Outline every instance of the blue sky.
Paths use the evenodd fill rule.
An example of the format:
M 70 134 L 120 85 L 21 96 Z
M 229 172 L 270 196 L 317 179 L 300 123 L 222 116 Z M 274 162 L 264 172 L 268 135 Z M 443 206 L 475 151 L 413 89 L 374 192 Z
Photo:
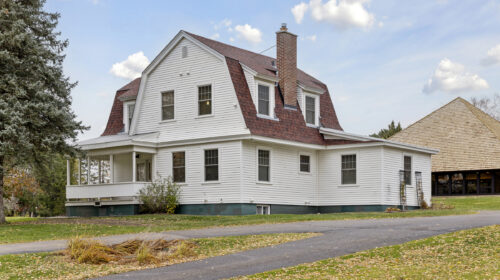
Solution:
M 405 127 L 458 96 L 465 98 L 491 96 L 500 91 L 500 1 L 433 0 L 423 1 L 380 0 L 322 1 L 188 1 L 48 0 L 46 10 L 61 13 L 58 29 L 70 41 L 63 71 L 79 84 L 73 91 L 73 108 L 79 119 L 92 128 L 79 138 L 84 139 L 100 136 L 106 124 L 116 90 L 128 82 L 130 77 L 155 57 L 164 46 L 182 29 L 240 47 L 259 52 L 275 45 L 275 33 L 282 22 L 286 22 L 290 31 L 298 35 L 298 66 L 327 84 L 341 124 L 347 132 L 369 134 L 377 131 L 393 120 L 400 121 Z M 275 57 L 275 47 L 264 53 Z

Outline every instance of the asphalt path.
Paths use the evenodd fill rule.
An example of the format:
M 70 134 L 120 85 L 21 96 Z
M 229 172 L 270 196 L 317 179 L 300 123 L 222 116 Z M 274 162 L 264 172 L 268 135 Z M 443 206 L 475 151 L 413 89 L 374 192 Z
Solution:
M 252 274 L 348 254 L 378 247 L 404 243 L 409 241 L 460 230 L 491 225 L 500 224 L 500 211 L 485 211 L 478 214 L 472 215 L 429 217 L 382 219 L 331 221 L 318 221 L 230 227 L 180 231 L 161 233 L 154 236 L 170 239 L 242 235 L 272 233 L 318 232 L 323 234 L 315 237 L 287 243 L 275 246 L 246 251 L 238 253 L 152 269 L 135 271 L 107 276 L 100 279 L 219 279 Z M 142 234 L 144 238 L 149 238 L 149 234 Z

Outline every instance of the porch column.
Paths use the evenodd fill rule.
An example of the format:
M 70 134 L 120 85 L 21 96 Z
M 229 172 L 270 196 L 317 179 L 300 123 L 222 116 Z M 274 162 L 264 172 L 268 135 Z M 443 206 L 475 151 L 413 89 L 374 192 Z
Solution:
M 71 182 L 71 176 L 70 172 L 71 174 L 70 165 L 70 161 L 68 158 L 67 163 L 67 186 L 70 186 Z
M 90 157 L 87 157 L 87 185 L 90 185 L 90 170 L 91 172 L 90 163 Z
M 151 177 L 152 181 L 154 181 L 156 178 L 156 154 L 152 154 L 152 166 L 151 170 L 152 168 L 151 174 L 152 172 Z
M 110 165 L 110 183 L 113 184 L 114 184 L 114 156 L 112 153 L 109 157 Z
M 103 183 L 102 179 L 101 166 L 101 161 L 99 158 L 98 163 L 98 184 L 99 184 Z
M 78 158 L 78 185 L 81 185 L 81 158 Z
M 132 153 L 132 182 L 136 182 L 136 153 L 134 150 Z

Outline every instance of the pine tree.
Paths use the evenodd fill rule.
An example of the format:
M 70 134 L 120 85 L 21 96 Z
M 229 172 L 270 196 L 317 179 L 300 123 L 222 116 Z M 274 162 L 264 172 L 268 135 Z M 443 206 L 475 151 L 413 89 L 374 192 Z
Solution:
M 55 31 L 60 14 L 43 12 L 44 0 L 0 0 L 0 7 L 0 223 L 5 222 L 3 202 L 3 182 L 5 170 L 23 164 L 38 164 L 42 159 L 41 155 L 49 153 L 56 153 L 74 155 L 76 149 L 69 144 L 76 140 L 77 133 L 87 129 L 82 123 L 75 120 L 76 116 L 71 109 L 71 100 L 70 91 L 77 84 L 72 82 L 63 74 L 62 63 L 64 59 L 63 51 L 68 45 L 68 41 L 59 39 L 60 33 Z
M 394 121 L 394 120 L 389 124 L 387 129 L 382 129 L 377 133 L 369 135 L 372 137 L 387 139 L 394 135 L 402 130 L 402 128 L 399 122 L 398 123 L 396 126 Z

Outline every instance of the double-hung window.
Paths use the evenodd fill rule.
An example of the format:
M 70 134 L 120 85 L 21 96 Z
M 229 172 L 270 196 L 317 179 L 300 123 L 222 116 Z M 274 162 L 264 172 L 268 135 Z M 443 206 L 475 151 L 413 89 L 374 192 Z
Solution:
M 314 125 L 316 125 L 316 100 L 315 98 L 310 96 L 306 96 L 305 99 L 305 109 L 306 119 L 306 123 Z
M 357 155 L 354 154 L 350 155 L 342 155 L 341 170 L 341 184 L 345 185 L 352 184 L 356 184 L 356 156 Z
M 198 86 L 198 113 L 200 116 L 203 115 L 211 115 L 212 113 L 212 86 L 210 85 L 206 85 L 202 86 Z
M 205 181 L 218 181 L 219 177 L 218 155 L 218 149 L 211 149 L 209 150 L 205 150 Z
M 269 86 L 267 86 L 259 84 L 258 87 L 258 113 L 262 115 L 266 115 L 269 116 L 270 114 L 270 97 Z
M 185 181 L 185 152 L 183 151 L 181 152 L 176 152 L 172 153 L 172 157 L 173 165 L 172 163 L 173 169 L 173 181 L 176 182 L 184 183 Z
M 303 172 L 309 173 L 310 171 L 310 156 L 306 155 L 300 155 L 300 171 Z
M 174 112 L 174 93 L 173 91 L 169 91 L 167 92 L 163 92 L 162 95 L 162 120 L 170 120 L 174 119 L 175 115 Z
M 268 150 L 260 150 L 259 148 L 258 153 L 258 181 L 265 182 L 270 182 L 270 151 Z
M 412 182 L 411 181 L 412 160 L 411 156 L 404 156 L 404 176 L 405 184 L 407 185 L 411 185 Z
M 135 105 L 136 104 L 129 104 L 127 107 L 128 126 L 128 130 L 130 130 L 131 125 L 134 111 Z

